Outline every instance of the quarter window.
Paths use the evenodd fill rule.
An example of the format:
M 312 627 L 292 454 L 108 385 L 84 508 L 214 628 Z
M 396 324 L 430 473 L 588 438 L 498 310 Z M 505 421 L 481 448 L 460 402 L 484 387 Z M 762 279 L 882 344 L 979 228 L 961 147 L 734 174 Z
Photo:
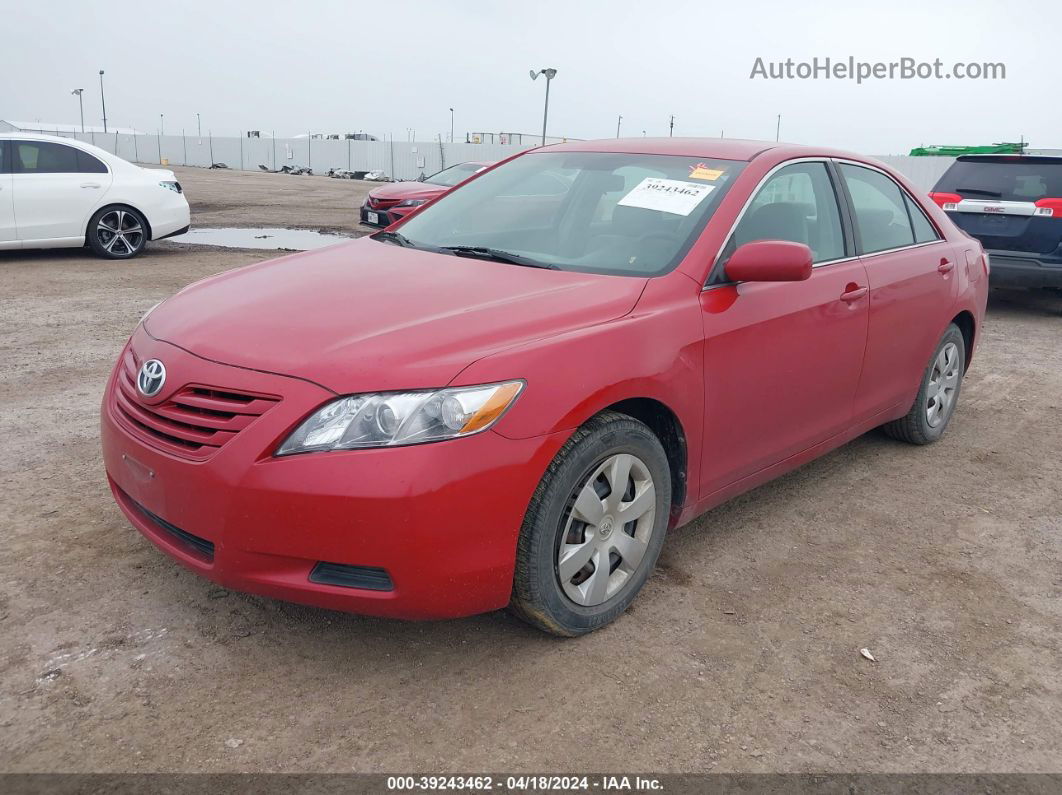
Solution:
M 816 263 L 839 259 L 845 257 L 845 246 L 837 200 L 826 165 L 820 162 L 805 162 L 783 167 L 764 184 L 746 210 L 734 233 L 728 248 L 727 257 L 738 245 L 759 240 L 781 240 L 805 244 L 810 248 Z
M 932 242 L 940 239 L 939 235 L 918 204 L 909 196 L 904 194 L 915 237 L 915 242 L 920 243 Z
M 908 212 L 905 195 L 899 185 L 883 173 L 864 167 L 841 163 L 840 168 L 851 196 L 854 214 L 862 245 L 862 253 L 873 253 L 915 244 L 915 235 Z
M 77 150 L 77 157 L 79 173 L 107 173 L 107 168 L 105 164 L 97 158 L 81 150 Z

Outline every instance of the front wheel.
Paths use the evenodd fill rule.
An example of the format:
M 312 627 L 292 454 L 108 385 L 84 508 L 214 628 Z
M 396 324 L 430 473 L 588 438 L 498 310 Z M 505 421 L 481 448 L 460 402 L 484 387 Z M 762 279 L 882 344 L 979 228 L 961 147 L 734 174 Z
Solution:
M 139 212 L 127 207 L 112 206 L 103 208 L 95 213 L 89 223 L 87 238 L 88 244 L 97 255 L 109 259 L 128 259 L 136 256 L 145 248 L 147 240 L 147 222 Z
M 569 637 L 584 634 L 611 622 L 629 606 L 649 576 L 663 545 L 671 508 L 671 480 L 668 460 L 660 441 L 646 425 L 626 415 L 604 411 L 579 428 L 557 454 L 534 493 L 519 536 L 511 610 L 522 619 L 546 632 Z
M 881 427 L 891 437 L 914 444 L 924 445 L 937 441 L 944 433 L 957 404 L 965 368 L 965 340 L 957 326 L 951 324 L 945 332 L 924 372 L 918 393 L 910 410 L 905 416 Z

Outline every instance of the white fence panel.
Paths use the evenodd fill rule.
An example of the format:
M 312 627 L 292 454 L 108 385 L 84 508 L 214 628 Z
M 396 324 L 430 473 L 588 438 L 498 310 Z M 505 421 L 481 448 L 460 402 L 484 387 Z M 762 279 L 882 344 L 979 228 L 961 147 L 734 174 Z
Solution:
M 204 135 L 177 135 L 79 133 L 69 136 L 91 143 L 132 162 L 155 165 L 167 160 L 169 164 L 207 167 L 212 163 L 223 163 L 231 169 L 256 170 L 263 166 L 270 170 L 278 170 L 284 166 L 312 168 L 318 174 L 327 173 L 329 169 L 346 169 L 354 171 L 381 171 L 398 179 L 417 179 L 421 174 L 429 175 L 446 167 L 470 160 L 492 162 L 531 148 L 533 144 L 513 145 L 427 142 L 340 140 L 312 138 L 245 138 Z
M 947 169 L 954 162 L 955 158 L 949 157 L 923 156 L 904 156 L 878 156 L 877 159 L 892 167 L 904 175 L 917 187 L 928 193 Z
M 224 163 L 231 169 L 258 170 L 260 164 L 274 171 L 284 166 L 308 166 L 321 175 L 333 168 L 360 171 L 381 171 L 399 180 L 410 180 L 465 161 L 494 162 L 538 145 L 525 137 L 524 144 L 411 142 L 368 141 L 297 138 L 252 138 L 176 135 L 78 133 L 70 136 L 91 143 L 130 161 L 153 165 L 165 159 L 171 164 L 206 167 L 212 163 Z M 884 155 L 875 158 L 902 172 L 918 189 L 928 192 L 954 161 L 951 157 L 916 157 L 901 155 Z

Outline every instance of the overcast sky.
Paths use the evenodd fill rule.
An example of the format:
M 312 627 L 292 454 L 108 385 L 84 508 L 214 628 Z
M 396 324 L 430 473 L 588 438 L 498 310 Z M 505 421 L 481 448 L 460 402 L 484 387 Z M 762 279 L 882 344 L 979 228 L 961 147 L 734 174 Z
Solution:
M 79 110 L 71 89 L 84 86 L 86 124 L 100 124 L 99 68 L 105 69 L 108 123 L 155 132 L 164 113 L 166 132 L 194 131 L 198 111 L 205 131 L 230 136 L 248 128 L 287 134 L 359 131 L 405 139 L 411 127 L 420 139 L 449 134 L 451 105 L 458 139 L 469 131 L 540 132 L 544 81 L 531 82 L 529 68 L 553 67 L 559 71 L 551 89 L 549 133 L 582 138 L 613 137 L 621 113 L 623 135 L 666 135 L 669 116 L 675 114 L 675 135 L 773 138 L 779 112 L 784 140 L 842 147 L 873 154 L 901 153 L 921 144 L 983 144 L 1023 137 L 1037 147 L 1062 147 L 1062 122 L 1058 62 L 1062 2 L 1034 0 L 1008 5 L 997 0 L 840 2 L 586 0 L 522 2 L 390 0 L 331 2 L 206 2 L 182 0 L 165 4 L 72 0 L 11 3 L 0 32 L 0 119 L 77 123 Z M 879 80 L 857 85 L 853 80 L 750 80 L 754 61 L 809 60 L 813 57 L 891 62 L 906 56 L 922 61 L 1003 62 L 1006 80 Z

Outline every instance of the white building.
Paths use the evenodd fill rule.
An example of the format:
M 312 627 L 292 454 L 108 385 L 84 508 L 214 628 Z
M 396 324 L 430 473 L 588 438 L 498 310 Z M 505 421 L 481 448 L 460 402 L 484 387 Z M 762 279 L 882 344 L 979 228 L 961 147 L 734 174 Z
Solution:
M 35 121 L 31 122 L 21 121 L 13 121 L 0 119 L 0 132 L 19 132 L 67 136 L 82 132 L 81 124 L 69 124 Z M 133 128 L 107 126 L 106 134 L 112 134 L 131 135 L 144 133 Z M 84 133 L 104 134 L 104 130 L 102 126 L 85 125 Z

